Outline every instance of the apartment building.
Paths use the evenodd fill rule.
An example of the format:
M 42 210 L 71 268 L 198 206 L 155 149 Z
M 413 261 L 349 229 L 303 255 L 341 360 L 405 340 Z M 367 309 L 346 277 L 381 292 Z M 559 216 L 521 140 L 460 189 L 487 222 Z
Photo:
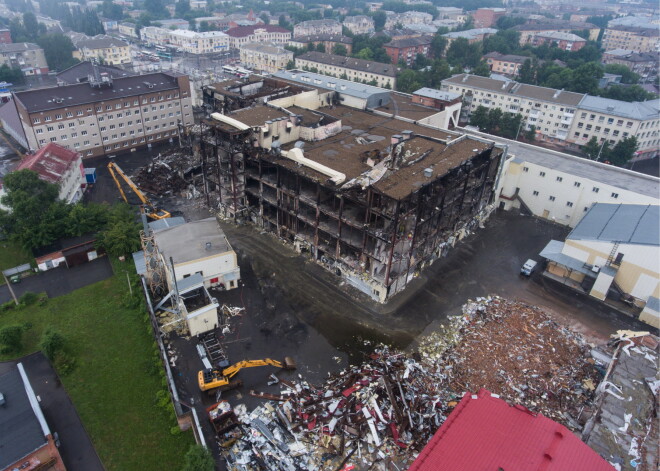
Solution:
M 310 44 L 316 47 L 321 43 L 323 46 L 326 53 L 333 53 L 335 46 L 340 45 L 346 48 L 346 52 L 349 56 L 352 52 L 353 39 L 350 37 L 342 35 L 324 34 L 317 34 L 319 35 L 302 36 L 292 39 L 289 43 L 290 46 L 301 49 L 308 48 Z
M 397 71 L 395 66 L 391 64 L 386 64 L 349 57 L 311 51 L 298 56 L 295 60 L 296 68 L 306 70 L 316 69 L 319 73 L 345 79 L 368 83 L 372 85 L 391 89 L 395 89 Z
M 229 38 L 229 47 L 237 49 L 242 45 L 252 43 L 261 43 L 288 44 L 291 38 L 291 31 L 276 25 L 271 25 L 259 24 L 248 26 L 240 26 L 227 30 L 226 33 Z
M 506 14 L 506 8 L 478 8 L 472 15 L 473 20 L 476 28 L 488 28 L 496 24 L 497 20 L 502 17 Z
M 179 123 L 186 125 L 193 123 L 189 78 L 172 71 L 111 79 L 107 76 L 101 76 L 100 80 L 51 88 L 34 89 L 13 93 L 12 110 L 18 115 L 16 119 L 5 121 L 21 127 L 13 132 L 24 134 L 28 149 L 34 151 L 52 142 L 76 151 L 87 157 L 110 155 L 170 140 L 177 136 Z
M 624 49 L 642 53 L 660 52 L 660 31 L 658 27 L 650 28 L 613 25 L 615 26 L 608 26 L 605 30 L 602 41 L 602 48 L 606 51 L 616 49 Z
M 369 34 L 375 31 L 375 24 L 373 18 L 365 15 L 358 15 L 356 16 L 349 16 L 345 17 L 343 22 L 343 26 L 350 30 L 352 34 L 356 35 Z
M 520 69 L 526 60 L 530 60 L 530 57 L 517 55 L 503 54 L 494 51 L 484 55 L 483 58 L 489 66 L 492 72 L 515 77 L 519 74 Z
M 403 26 L 404 28 L 411 25 L 431 24 L 433 20 L 433 15 L 424 12 L 412 11 L 400 13 L 388 13 L 384 28 L 386 30 L 395 29 L 399 25 Z
M 274 44 L 269 44 L 254 43 L 250 44 L 239 46 L 240 58 L 242 65 L 252 70 L 261 72 L 274 73 L 281 69 L 285 69 L 289 61 L 293 61 L 294 57 L 293 52 Z
M 635 136 L 638 142 L 637 158 L 649 158 L 657 156 L 660 143 L 660 99 L 641 102 L 624 102 L 616 100 L 586 95 L 581 101 L 578 106 L 576 117 L 570 128 L 568 140 L 575 147 L 585 145 L 592 137 L 596 137 L 599 143 L 606 141 L 612 146 L 624 138 Z
M 7 44 L 12 43 L 12 40 L 10 30 L 6 28 L 0 28 L 0 44 Z
M 187 30 L 173 30 L 157 27 L 145 27 L 140 32 L 142 40 L 150 44 L 165 46 L 172 46 L 184 52 L 192 54 L 205 54 L 221 52 L 229 50 L 229 36 L 222 32 L 217 31 L 203 32 L 198 32 Z
M 586 40 L 583 38 L 572 33 L 552 31 L 550 32 L 541 32 L 533 36 L 529 42 L 534 46 L 539 46 L 543 44 L 555 45 L 560 49 L 571 52 L 574 52 L 579 50 L 586 45 Z
M 467 39 L 470 44 L 483 41 L 484 39 L 497 33 L 497 29 L 489 28 L 477 28 L 463 31 L 451 32 L 442 35 L 447 39 L 447 45 L 445 51 L 451 44 L 451 43 L 457 39 L 462 38 Z
M 342 34 L 342 24 L 335 20 L 323 19 L 325 20 L 316 20 L 304 21 L 295 25 L 294 24 L 293 37 L 307 36 L 315 34 L 329 34 L 338 35 Z
M 457 92 L 462 94 L 464 103 L 462 114 L 462 121 L 467 121 L 471 113 L 479 106 L 483 106 L 487 108 L 499 108 L 504 112 L 519 113 L 524 117 L 524 130 L 534 126 L 542 139 L 552 142 L 564 143 L 569 136 L 569 131 L 573 122 L 578 106 L 585 95 L 576 93 L 519 83 L 514 81 L 505 81 L 465 74 L 460 74 L 442 81 L 441 90 Z
M 31 43 L 12 43 L 6 44 L 0 43 L 0 66 L 5 64 L 11 68 L 18 68 L 27 76 L 47 74 L 49 70 L 43 50 L 38 45 Z
M 132 63 L 132 59 L 129 44 L 119 39 L 108 36 L 102 36 L 98 36 L 80 39 L 73 41 L 76 48 L 73 52 L 73 57 L 83 61 L 97 60 L 105 64 L 116 66 L 130 64 Z
M 431 49 L 430 47 L 433 37 L 429 35 L 422 35 L 413 37 L 398 39 L 394 39 L 384 45 L 386 52 L 391 59 L 393 64 L 397 64 L 401 59 L 409 66 L 413 65 L 418 53 L 430 57 L 431 55 Z
M 631 50 L 623 49 L 617 49 L 604 52 L 601 60 L 603 64 L 618 64 L 626 66 L 633 72 L 639 75 L 642 81 L 649 81 L 658 75 L 658 65 L 660 62 L 660 54 L 656 52 L 651 52 L 639 53 Z
M 124 37 L 134 39 L 138 39 L 138 34 L 136 28 L 136 24 L 132 23 L 118 23 L 118 33 Z
M 599 27 L 590 23 L 585 23 L 565 21 L 559 21 L 555 20 L 551 22 L 535 23 L 530 23 L 516 26 L 511 29 L 520 33 L 520 45 L 530 44 L 535 36 L 542 33 L 557 32 L 570 33 L 576 31 L 589 30 L 589 41 L 597 41 L 600 31 Z

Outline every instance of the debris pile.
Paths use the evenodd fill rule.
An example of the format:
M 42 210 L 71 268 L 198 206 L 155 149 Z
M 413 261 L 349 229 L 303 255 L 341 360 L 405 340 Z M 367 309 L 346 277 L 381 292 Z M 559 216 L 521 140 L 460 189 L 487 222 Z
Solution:
M 340 469 L 347 465 L 352 469 L 388 469 L 390 463 L 407 468 L 445 419 L 449 408 L 455 404 L 456 395 L 442 389 L 440 379 L 431 373 L 419 362 L 400 352 L 381 346 L 372 353 L 366 362 L 329 377 L 322 386 L 315 386 L 303 381 L 295 383 L 280 379 L 283 389 L 277 402 L 269 402 L 248 414 L 240 407 L 236 412 L 248 431 L 226 454 L 229 463 L 236 469 L 266 469 L 279 470 L 310 469 Z
M 169 194 L 184 194 L 188 197 L 194 188 L 190 186 L 191 177 L 196 170 L 199 169 L 200 163 L 192 156 L 177 151 L 158 155 L 153 161 L 137 170 L 133 178 L 135 182 L 142 190 L 154 195 L 163 196 Z
M 540 412 L 574 430 L 582 427 L 576 421 L 583 407 L 591 402 L 595 387 L 601 379 L 590 355 L 590 348 L 581 337 L 558 324 L 539 308 L 491 296 L 466 304 L 463 309 L 464 315 L 452 321 L 444 333 L 433 337 L 434 342 L 426 342 L 419 348 L 425 358 L 434 361 L 446 377 L 446 385 L 453 391 L 477 391 L 484 388 L 499 395 L 508 402 L 521 404 L 535 412 Z

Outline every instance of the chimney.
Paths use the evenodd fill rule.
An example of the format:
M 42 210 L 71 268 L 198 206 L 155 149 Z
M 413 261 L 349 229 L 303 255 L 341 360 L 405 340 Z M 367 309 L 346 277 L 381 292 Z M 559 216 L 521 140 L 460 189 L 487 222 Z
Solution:
M 398 144 L 398 143 L 403 141 L 403 136 L 399 135 L 393 135 L 391 138 L 391 144 L 394 145 Z
M 405 141 L 411 139 L 413 136 L 413 131 L 407 130 L 406 130 L 402 132 L 404 142 Z
M 431 178 L 433 174 L 433 169 L 430 167 L 424 169 L 424 176 L 427 178 Z

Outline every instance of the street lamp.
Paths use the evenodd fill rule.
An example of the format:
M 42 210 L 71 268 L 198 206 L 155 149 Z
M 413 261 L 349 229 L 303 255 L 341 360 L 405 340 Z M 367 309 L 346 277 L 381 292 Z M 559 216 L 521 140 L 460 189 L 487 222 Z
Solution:
M 524 122 L 524 121 L 522 118 L 516 134 L 515 140 L 517 141 L 519 134 L 519 133 Z
M 601 154 L 605 144 L 608 141 L 604 137 L 603 142 L 600 148 L 596 158 L 596 159 L 594 160 L 599 161 Z

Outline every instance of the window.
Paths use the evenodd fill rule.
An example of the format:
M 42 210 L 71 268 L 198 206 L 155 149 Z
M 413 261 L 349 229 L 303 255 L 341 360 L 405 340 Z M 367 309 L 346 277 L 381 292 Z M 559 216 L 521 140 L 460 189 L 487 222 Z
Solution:
M 540 195 L 539 194 L 539 192 L 537 191 L 533 191 L 533 195 L 536 196 Z
M 72 112 L 68 112 L 67 111 L 66 116 L 69 118 L 73 117 L 73 113 Z
M 62 141 L 67 140 L 67 135 L 62 135 L 61 138 Z
M 55 129 L 54 128 L 53 126 L 47 126 L 47 131 L 51 132 Z
M 578 188 L 581 186 L 581 183 L 576 181 L 575 183 L 574 181 L 574 186 Z
M 571 202 L 567 202 L 566 205 L 568 207 L 573 207 L 573 203 Z
M 55 117 L 55 119 L 62 119 L 62 115 L 60 114 L 56 114 Z
M 130 104 L 128 101 L 123 103 L 124 107 L 129 107 L 130 105 Z
M 89 133 L 85 130 L 83 130 L 82 132 L 81 130 L 81 135 L 84 136 L 85 136 Z
M 41 129 L 37 129 L 36 132 L 36 134 L 41 134 L 43 133 L 43 129 L 39 128 Z
M 555 201 L 556 198 L 553 196 L 549 196 L 549 200 L 551 201 Z
M 46 143 L 47 142 L 43 139 L 39 141 L 40 145 L 42 145 Z
M 76 116 L 81 116 L 85 113 L 82 110 L 78 110 L 76 114 L 78 115 Z
M 556 181 L 558 182 L 562 182 L 563 180 L 563 178 L 559 176 L 557 178 L 556 176 Z
M 62 124 L 59 124 L 58 127 L 58 129 L 62 130 L 63 129 L 66 127 Z
M 114 129 L 117 127 L 113 124 L 109 126 L 109 129 L 113 130 Z
M 543 171 L 542 171 L 538 174 L 542 177 L 545 177 L 546 173 Z
M 592 192 L 597 193 L 599 192 L 599 188 L 597 187 L 593 187 L 592 190 Z
M 106 119 L 102 116 L 100 116 L 98 119 L 99 122 L 102 122 Z
M 75 138 L 79 135 L 75 132 L 72 132 L 71 135 L 72 138 Z
M 618 193 L 613 193 L 615 192 L 611 193 L 611 197 L 616 199 L 619 196 Z
M 51 137 L 50 140 L 52 142 L 56 142 L 57 138 L 56 140 L 56 137 Z
M 41 122 L 40 118 L 34 118 L 33 121 L 34 124 L 39 124 Z
M 112 110 L 112 106 L 110 105 L 106 105 L 106 110 Z
M 52 117 L 50 116 L 46 116 L 45 118 L 45 122 L 49 122 L 52 121 Z
M 72 128 L 77 124 L 73 122 L 69 122 L 68 127 L 70 128 Z
M 108 141 L 108 137 L 106 136 L 105 136 L 101 139 L 105 142 Z
M 121 103 L 118 103 L 115 105 L 115 109 L 120 109 L 121 107 Z

